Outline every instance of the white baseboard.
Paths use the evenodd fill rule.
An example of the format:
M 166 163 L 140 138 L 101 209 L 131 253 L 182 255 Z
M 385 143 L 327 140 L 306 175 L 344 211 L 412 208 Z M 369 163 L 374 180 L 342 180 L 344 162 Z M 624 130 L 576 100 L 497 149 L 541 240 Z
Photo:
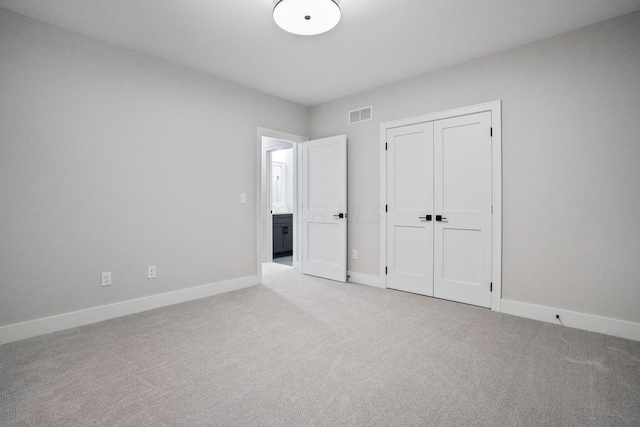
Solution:
M 640 323 L 626 321 L 587 314 L 549 307 L 502 299 L 501 302 L 501 312 L 504 313 L 561 325 L 578 329 L 610 335 L 633 340 L 640 341 Z M 560 320 L 556 320 L 556 315 L 560 315 Z
M 382 283 L 381 278 L 378 276 L 369 275 L 355 272 L 349 272 L 347 273 L 349 277 L 348 282 L 370 286 L 380 288 L 386 288 Z
M 228 292 L 253 286 L 260 283 L 260 277 L 254 275 L 211 284 L 203 285 L 156 295 L 126 301 L 62 314 L 53 316 L 0 327 L 0 345 L 46 334 L 132 314 Z

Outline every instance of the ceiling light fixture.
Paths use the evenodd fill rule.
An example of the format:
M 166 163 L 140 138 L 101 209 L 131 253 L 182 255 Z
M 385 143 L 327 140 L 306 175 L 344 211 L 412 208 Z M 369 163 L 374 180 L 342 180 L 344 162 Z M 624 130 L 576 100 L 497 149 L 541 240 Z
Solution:
M 339 4 L 339 0 L 274 0 L 273 16 L 276 23 L 279 27 L 288 32 L 299 35 L 317 35 L 328 31 L 335 27 L 339 21 L 341 16 L 341 12 Z

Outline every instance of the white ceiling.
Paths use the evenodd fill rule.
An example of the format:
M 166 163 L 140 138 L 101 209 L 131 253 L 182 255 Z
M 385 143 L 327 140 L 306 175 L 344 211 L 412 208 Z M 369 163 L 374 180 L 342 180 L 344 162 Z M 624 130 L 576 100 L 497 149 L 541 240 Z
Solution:
M 305 105 L 313 105 L 519 45 L 590 24 L 640 10 L 639 0 L 341 0 L 342 20 L 335 29 L 322 35 L 305 37 L 288 34 L 277 27 L 272 18 L 273 0 L 0 0 L 2 7 L 109 42 L 189 67 Z

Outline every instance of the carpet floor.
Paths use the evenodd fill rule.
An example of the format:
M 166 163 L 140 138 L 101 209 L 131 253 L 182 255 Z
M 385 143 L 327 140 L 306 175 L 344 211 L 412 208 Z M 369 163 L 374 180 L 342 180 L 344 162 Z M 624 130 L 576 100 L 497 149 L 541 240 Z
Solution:
M 0 426 L 478 426 L 595 426 L 640 427 L 640 343 L 497 313 L 475 307 L 400 292 L 329 281 L 302 275 L 283 265 L 266 264 L 263 285 L 0 346 Z

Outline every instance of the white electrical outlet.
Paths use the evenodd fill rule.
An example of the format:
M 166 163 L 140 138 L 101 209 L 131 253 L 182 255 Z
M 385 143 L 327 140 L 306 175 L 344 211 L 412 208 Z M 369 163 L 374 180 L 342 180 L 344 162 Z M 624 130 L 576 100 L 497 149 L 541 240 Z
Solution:
M 358 251 L 354 249 L 353 251 L 352 249 L 352 259 L 357 260 L 358 258 Z
M 156 266 L 148 266 L 148 274 L 147 278 L 149 279 L 153 279 L 157 277 L 157 273 Z
M 112 284 L 111 272 L 105 272 L 101 273 L 101 286 L 103 287 L 107 286 L 111 286 Z

